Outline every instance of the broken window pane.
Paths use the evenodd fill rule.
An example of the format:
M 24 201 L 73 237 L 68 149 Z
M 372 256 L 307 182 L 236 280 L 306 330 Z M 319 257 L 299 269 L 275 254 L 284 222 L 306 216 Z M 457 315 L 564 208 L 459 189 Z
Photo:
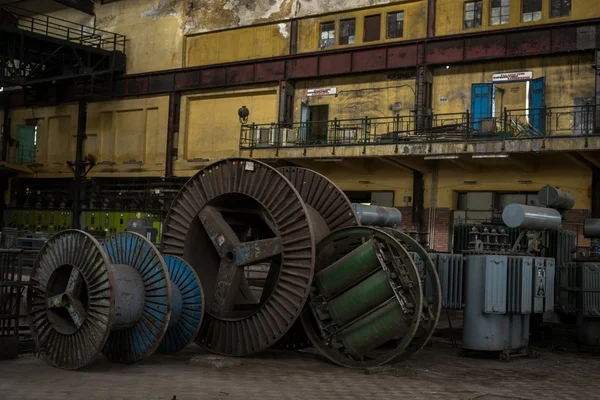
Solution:
M 333 22 L 321 23 L 320 47 L 322 49 L 329 48 L 334 46 L 335 36 L 335 23 Z
M 563 17 L 570 16 L 571 12 L 571 0 L 551 0 L 551 18 L 559 17 Z
M 348 19 L 340 21 L 340 45 L 355 44 L 355 19 Z
M 387 38 L 399 38 L 403 37 L 404 17 L 404 12 L 395 12 L 388 14 L 387 23 Z

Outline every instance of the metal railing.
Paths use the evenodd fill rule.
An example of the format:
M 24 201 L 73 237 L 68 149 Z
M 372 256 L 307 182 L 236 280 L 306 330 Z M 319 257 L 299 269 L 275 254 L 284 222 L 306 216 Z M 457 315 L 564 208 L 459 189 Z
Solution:
M 600 120 L 600 106 L 586 105 L 584 106 L 557 107 L 523 110 L 512 110 L 504 109 L 499 116 L 475 115 L 469 112 L 420 116 L 366 117 L 358 119 L 337 119 L 325 121 L 301 122 L 286 124 L 273 123 L 269 124 L 250 124 L 241 126 L 240 149 L 294 147 L 349 146 L 358 146 L 429 142 L 455 142 L 548 137 L 562 137 L 585 136 L 600 134 L 596 129 Z
M 125 53 L 126 36 L 96 28 L 75 23 L 59 18 L 43 15 L 25 15 L 30 11 L 11 6 L 10 11 L 6 8 L 0 7 L 0 24 L 43 35 L 64 40 L 86 46 L 100 49 L 108 51 L 119 51 Z

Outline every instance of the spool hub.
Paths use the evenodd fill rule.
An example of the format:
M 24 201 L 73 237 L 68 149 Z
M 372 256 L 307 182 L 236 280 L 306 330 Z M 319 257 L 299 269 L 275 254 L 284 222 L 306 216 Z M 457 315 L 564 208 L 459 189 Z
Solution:
M 204 313 L 203 290 L 198 277 L 194 270 L 182 259 L 178 257 L 169 255 L 164 258 L 170 276 L 172 295 L 172 311 L 168 329 L 158 351 L 166 354 L 175 353 L 183 349 L 193 341 L 199 331 Z
M 300 314 L 308 296 L 314 270 L 315 240 L 312 217 L 296 189 L 280 172 L 263 163 L 246 159 L 226 159 L 206 167 L 188 181 L 173 202 L 165 221 L 161 244 L 163 253 L 182 257 L 198 274 L 204 287 L 207 307 L 202 325 L 196 339 L 197 343 L 208 350 L 223 355 L 242 356 L 258 352 L 271 346 L 283 336 Z M 259 292 L 251 290 L 246 278 L 250 268 L 263 267 L 267 278 Z
M 307 306 L 302 316 L 302 322 L 309 337 L 317 349 L 333 362 L 349 367 L 364 368 L 381 365 L 397 358 L 407 349 L 413 339 L 421 321 L 423 306 L 422 286 L 417 268 L 405 249 L 394 237 L 379 229 L 367 227 L 339 229 L 320 242 L 317 247 L 317 262 L 315 279 Z

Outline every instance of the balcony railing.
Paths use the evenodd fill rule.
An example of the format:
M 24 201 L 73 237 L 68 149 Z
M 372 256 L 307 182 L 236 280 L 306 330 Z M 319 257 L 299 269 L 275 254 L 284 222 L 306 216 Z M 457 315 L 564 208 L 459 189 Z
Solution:
M 420 116 L 403 116 L 351 119 L 336 119 L 327 121 L 303 122 L 288 124 L 257 124 L 243 125 L 241 129 L 240 148 L 245 149 L 261 148 L 382 145 L 427 142 L 460 142 L 508 139 L 525 139 L 545 137 L 567 137 L 599 135 L 600 131 L 596 129 L 600 120 L 600 106 L 587 105 L 571 107 L 552 107 L 524 110 L 505 110 L 498 116 L 474 115 L 469 112 Z
M 82 45 L 96 48 L 108 51 L 119 51 L 125 53 L 126 36 L 92 27 L 75 23 L 62 19 L 45 15 L 27 15 L 30 11 L 18 9 L 17 7 L 11 6 L 11 10 L 0 7 L 0 24 L 43 35 L 73 42 Z

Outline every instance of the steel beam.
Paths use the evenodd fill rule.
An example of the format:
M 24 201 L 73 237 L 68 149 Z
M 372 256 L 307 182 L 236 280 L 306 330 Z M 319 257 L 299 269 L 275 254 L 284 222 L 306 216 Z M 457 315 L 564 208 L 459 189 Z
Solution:
M 600 218 L 600 168 L 596 167 L 592 167 L 592 207 L 591 211 L 592 213 L 591 218 Z
M 83 151 L 84 140 L 86 139 L 87 102 L 80 100 L 78 110 L 78 119 L 76 143 L 76 157 L 74 169 L 74 184 L 72 188 L 73 192 L 73 197 L 72 210 L 73 214 L 72 221 L 72 229 L 80 229 L 81 205 L 81 201 L 82 195 L 84 174 Z
M 77 10 L 93 16 L 95 15 L 94 10 L 94 3 L 90 0 L 54 0 L 56 2 Z
M 7 161 L 9 144 L 11 133 L 11 128 L 10 109 L 8 105 L 4 105 L 4 110 L 2 126 L 2 141 L 1 152 L 0 157 L 1 161 Z
M 413 224 L 418 232 L 422 232 L 422 228 L 425 228 L 424 221 L 425 221 L 424 200 L 424 176 L 422 172 L 414 170 L 413 173 L 413 195 L 412 218 Z
M 598 48 L 595 53 L 595 108 L 596 106 L 595 115 L 595 132 L 600 134 L 600 43 L 598 43 Z
M 600 18 L 584 21 L 524 27 L 499 31 L 440 37 L 349 48 L 298 54 L 272 58 L 129 75 L 115 79 L 113 97 L 118 98 L 162 94 L 178 91 L 188 91 L 202 89 L 232 87 L 255 84 L 274 83 L 286 80 L 311 79 L 379 71 L 396 71 L 424 65 L 432 66 L 560 54 L 575 52 L 593 51 L 598 45 L 590 39 L 589 31 L 600 31 Z M 11 107 L 25 106 L 16 92 L 9 95 Z
M 175 135 L 179 132 L 180 120 L 180 114 L 181 92 L 172 92 L 169 97 L 168 126 L 166 151 L 165 174 L 166 177 L 173 177 L 173 166 L 174 160 L 177 156 L 178 150 L 175 144 Z

